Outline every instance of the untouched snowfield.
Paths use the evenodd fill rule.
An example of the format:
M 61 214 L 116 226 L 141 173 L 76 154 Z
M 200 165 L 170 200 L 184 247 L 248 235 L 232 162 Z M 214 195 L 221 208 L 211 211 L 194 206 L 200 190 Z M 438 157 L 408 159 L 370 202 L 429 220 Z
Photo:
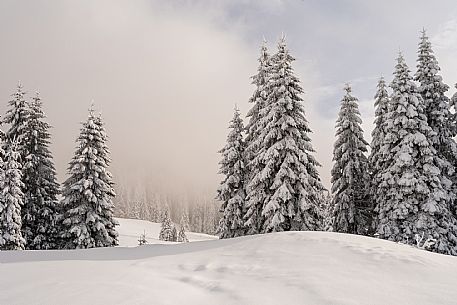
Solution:
M 120 224 L 120 225 L 117 229 L 119 233 L 119 246 L 124 247 L 134 247 L 138 246 L 138 241 L 140 234 L 145 233 L 148 244 L 175 244 L 168 242 L 160 241 L 158 238 L 160 231 L 161 227 L 161 223 L 153 223 L 148 221 L 132 219 L 124 219 L 116 218 Z M 186 232 L 186 236 L 187 236 L 190 242 L 197 241 L 209 240 L 218 239 L 218 236 L 209 235 L 200 233 Z
M 0 304 L 155 304 L 262 305 L 266 304 L 343 305 L 422 305 L 457 304 L 457 257 L 434 254 L 391 242 L 358 236 L 324 232 L 286 232 L 224 240 L 210 240 L 180 244 L 155 244 L 138 247 L 127 247 L 66 251 L 36 251 L 0 252 Z M 158 224 L 131 220 L 121 220 L 121 244 L 132 246 L 138 237 L 138 228 L 146 225 L 146 234 L 151 233 L 151 241 L 155 241 Z M 209 235 L 189 234 L 192 239 L 212 239 Z

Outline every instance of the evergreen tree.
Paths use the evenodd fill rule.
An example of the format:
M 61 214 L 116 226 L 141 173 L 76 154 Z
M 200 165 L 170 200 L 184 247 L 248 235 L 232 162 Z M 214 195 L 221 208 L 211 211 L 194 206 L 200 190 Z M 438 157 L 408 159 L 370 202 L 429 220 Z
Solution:
M 176 227 L 174 223 L 172 223 L 172 240 L 170 240 L 176 242 L 178 237 L 178 233 Z
M 252 77 L 252 84 L 256 87 L 252 97 L 250 98 L 249 102 L 252 103 L 252 107 L 248 112 L 247 116 L 249 120 L 246 126 L 246 144 L 249 146 L 246 150 L 246 157 L 249 162 L 253 160 L 259 148 L 259 143 L 257 140 L 260 133 L 265 123 L 262 117 L 262 110 L 265 105 L 265 102 L 267 95 L 266 85 L 269 77 L 270 61 L 270 56 L 267 49 L 265 40 L 260 50 L 259 65 L 257 74 Z
M 431 44 L 424 29 L 421 37 L 418 50 L 417 71 L 414 79 L 420 83 L 418 90 L 423 99 L 428 123 L 433 132 L 429 135 L 429 140 L 437 152 L 438 157 L 443 161 L 437 164 L 442 176 L 442 182 L 447 190 L 454 181 L 453 191 L 448 193 L 452 196 L 449 199 L 449 204 L 454 204 L 457 179 L 455 171 L 455 165 L 457 165 L 457 148 L 455 140 L 453 138 L 455 135 L 453 131 L 452 113 L 450 111 L 450 102 L 445 93 L 450 89 L 447 85 L 443 83 L 442 78 L 439 74 L 440 68 L 432 49 Z
M 219 187 L 217 197 L 222 203 L 220 211 L 224 214 L 219 222 L 219 226 L 218 230 L 220 234 L 220 239 L 241 236 L 245 234 L 244 222 L 243 218 L 244 214 L 245 190 L 244 192 L 245 169 L 244 153 L 245 147 L 242 133 L 244 129 L 239 110 L 235 108 L 234 116 L 230 123 L 229 127 L 231 130 L 227 138 L 227 144 L 220 152 L 222 155 L 222 159 L 219 163 L 221 167 L 219 173 L 225 176 Z
M 391 86 L 393 91 L 390 100 L 385 127 L 387 132 L 381 147 L 383 155 L 388 156 L 385 168 L 381 174 L 382 181 L 378 190 L 379 201 L 377 206 L 378 218 L 377 232 L 381 238 L 414 245 L 416 236 L 420 236 L 426 240 L 432 239 L 436 241 L 434 245 L 430 247 L 431 251 L 442 253 L 455 254 L 456 231 L 455 219 L 451 214 L 447 205 L 448 193 L 442 181 L 438 165 L 441 161 L 429 139 L 434 133 L 428 125 L 423 101 L 413 81 L 408 68 L 402 56 L 400 54 Z
M 26 154 L 23 171 L 24 193 L 24 205 L 22 208 L 22 228 L 23 236 L 26 240 L 26 249 L 51 249 L 56 248 L 56 240 L 58 232 L 57 227 L 58 206 L 57 197 L 59 193 L 59 185 L 56 178 L 56 171 L 52 159 L 52 155 L 48 147 L 49 143 L 50 135 L 48 131 L 50 125 L 44 121 L 45 116 L 42 110 L 42 103 L 38 93 L 30 104 L 29 111 L 29 117 L 24 128 L 24 147 Z
M 332 201 L 332 197 L 328 191 L 327 190 L 323 190 L 320 194 L 319 198 L 322 223 L 320 229 L 320 230 L 325 231 L 333 231 L 333 218 L 334 220 L 333 214 Z
M 4 124 L 8 124 L 10 128 L 6 131 L 4 145 L 13 141 L 17 141 L 17 150 L 21 156 L 18 160 L 23 168 L 26 156 L 25 141 L 26 126 L 28 118 L 30 113 L 29 104 L 25 99 L 25 93 L 21 84 L 19 82 L 16 92 L 12 95 L 12 99 L 8 103 L 10 107 L 7 112 L 2 122 Z
M 189 218 L 187 213 L 185 212 L 183 212 L 181 217 L 180 224 L 182 228 L 183 226 L 184 230 L 185 230 L 189 231 L 190 229 Z
M 4 120 L 0 119 L 0 157 L 3 161 L 5 158 L 5 154 L 4 156 L 5 151 L 4 150 L 6 138 L 6 135 L 4 131 L 3 130 L 3 121 Z
M 451 114 L 451 130 L 454 138 L 457 134 L 457 91 L 456 94 L 455 92 L 450 100 L 450 108 L 454 110 L 453 111 Z M 457 88 L 457 83 L 454 86 L 456 90 Z
M 62 223 L 64 231 L 62 233 L 65 248 L 85 248 L 114 246 L 118 244 L 118 234 L 115 229 L 117 223 L 113 216 L 114 205 L 112 200 L 115 196 L 111 174 L 107 169 L 111 161 L 109 157 L 109 151 L 106 145 L 107 136 L 100 116 L 95 116 L 91 107 L 87 121 L 83 124 L 77 141 L 78 145 L 74 156 L 69 166 L 69 177 L 64 183 L 62 207 L 63 211 L 63 219 Z
M 166 241 L 177 241 L 174 237 L 173 228 L 174 230 L 174 225 L 170 219 L 168 210 L 167 208 L 164 212 L 163 220 L 162 221 L 161 230 L 159 234 L 159 240 Z
M 146 235 L 144 230 L 143 234 L 140 235 L 138 241 L 139 244 L 137 245 L 141 246 L 147 244 Z
M 1 162 L 0 165 L 0 185 L 2 190 L 0 200 L 0 250 L 20 250 L 25 248 L 25 240 L 22 235 L 21 230 L 22 223 L 21 216 L 21 208 L 23 204 L 23 194 L 21 189 L 23 186 L 21 179 L 22 172 L 21 174 L 20 164 L 18 161 L 20 158 L 17 148 L 17 142 L 14 140 L 7 145 L 7 149 L 5 157 L 5 163 Z
M 250 207 L 256 204 L 262 204 L 262 217 L 260 221 L 262 228 L 262 232 L 269 232 L 295 230 L 317 230 L 321 225 L 321 219 L 319 211 L 319 192 L 323 190 L 319 175 L 316 168 L 319 164 L 311 154 L 313 150 L 309 136 L 311 131 L 305 118 L 301 95 L 303 92 L 299 80 L 294 74 L 292 63 L 294 59 L 289 53 L 283 36 L 278 45 L 278 51 L 271 60 L 271 70 L 266 89 L 268 93 L 265 106 L 261 110 L 260 115 L 265 118 L 265 126 L 259 135 L 258 141 L 262 144 L 253 162 L 261 166 L 249 183 L 250 200 Z
M 384 79 L 382 76 L 378 82 L 374 105 L 375 105 L 375 113 L 374 128 L 372 132 L 371 152 L 368 159 L 369 167 L 369 172 L 371 177 L 369 183 L 369 193 L 372 204 L 376 205 L 378 201 L 379 197 L 377 196 L 378 188 L 382 181 L 382 173 L 386 164 L 386 159 L 388 159 L 390 152 L 382 148 L 386 134 L 387 134 L 386 125 L 389 102 L 389 97 L 386 84 Z M 372 215 L 373 227 L 376 227 L 377 216 Z
M 151 221 L 154 222 L 160 222 L 160 208 L 156 203 L 152 208 L 151 217 Z
M 336 124 L 336 141 L 334 147 L 333 157 L 334 165 L 332 171 L 332 192 L 334 195 L 332 202 L 334 219 L 333 226 L 334 231 L 339 232 L 357 234 L 367 234 L 370 226 L 371 212 L 366 188 L 368 179 L 368 161 L 365 155 L 367 151 L 367 143 L 363 137 L 363 131 L 360 125 L 362 123 L 358 106 L 358 99 L 351 94 L 351 87 L 347 84 L 345 88 L 346 93 L 341 102 L 341 107 Z
M 181 225 L 180 228 L 177 238 L 177 241 L 180 242 L 189 242 L 189 241 L 185 233 L 185 229 L 184 226 Z
M 267 113 L 264 109 L 268 92 L 267 82 L 268 82 L 270 67 L 270 56 L 267 51 L 266 42 L 264 41 L 260 53 L 258 70 L 256 75 L 252 77 L 255 90 L 249 102 L 253 104 L 247 115 L 249 119 L 246 129 L 247 134 L 245 142 L 246 144 L 245 154 L 246 164 L 246 173 L 245 186 L 246 198 L 245 202 L 246 208 L 246 213 L 244 217 L 246 230 L 247 234 L 257 234 L 262 231 L 261 224 L 263 200 L 265 195 L 262 190 L 264 186 L 260 184 L 255 187 L 251 188 L 249 186 L 252 180 L 262 169 L 264 165 L 256 157 L 262 144 L 260 135 L 266 123 L 266 117 Z

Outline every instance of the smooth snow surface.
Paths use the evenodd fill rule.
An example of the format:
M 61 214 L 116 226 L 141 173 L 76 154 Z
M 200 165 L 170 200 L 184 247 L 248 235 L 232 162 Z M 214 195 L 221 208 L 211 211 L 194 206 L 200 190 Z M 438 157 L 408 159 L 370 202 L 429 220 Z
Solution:
M 159 235 L 161 228 L 161 223 L 154 223 L 144 220 L 128 219 L 116 218 L 120 225 L 117 229 L 119 233 L 119 246 L 124 247 L 134 247 L 138 246 L 138 240 L 141 234 L 145 233 L 148 244 L 175 244 L 168 242 L 159 240 Z M 217 239 L 219 238 L 217 236 L 209 235 L 201 233 L 186 232 L 186 236 L 187 236 L 190 242 Z
M 0 304 L 159 304 L 264 305 L 268 304 L 343 305 L 399 305 L 444 304 L 449 305 L 457 303 L 457 258 L 427 252 L 404 245 L 366 237 L 325 232 L 285 232 L 223 240 L 212 240 L 181 244 L 172 243 L 147 245 L 134 248 L 123 247 L 72 251 L 13 251 L 0 253 Z M 121 221 L 121 235 L 125 237 L 137 230 L 135 221 Z M 157 230 L 156 225 L 152 224 L 149 230 Z

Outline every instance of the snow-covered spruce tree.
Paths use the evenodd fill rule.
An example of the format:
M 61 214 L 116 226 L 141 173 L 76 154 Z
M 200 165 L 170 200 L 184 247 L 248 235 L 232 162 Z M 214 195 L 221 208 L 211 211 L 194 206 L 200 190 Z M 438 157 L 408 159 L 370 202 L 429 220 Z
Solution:
M 29 117 L 24 127 L 24 141 L 23 145 L 26 155 L 24 163 L 22 180 L 24 184 L 24 205 L 22 208 L 22 232 L 26 242 L 26 249 L 51 249 L 56 248 L 56 238 L 58 238 L 57 218 L 59 213 L 57 197 L 59 193 L 59 185 L 56 178 L 56 171 L 53 162 L 52 155 L 48 147 L 50 136 L 49 131 L 50 125 L 44 121 L 45 116 L 42 110 L 42 102 L 37 92 L 29 107 Z
M 93 108 L 91 107 L 87 121 L 83 123 L 79 136 L 77 140 L 78 144 L 73 158 L 69 165 L 69 177 L 63 184 L 63 193 L 62 207 L 63 211 L 62 222 L 64 243 L 63 247 L 72 249 L 77 248 L 107 247 L 118 245 L 118 234 L 115 227 L 118 223 L 113 216 L 114 205 L 112 200 L 115 196 L 111 174 L 108 170 L 110 161 L 109 151 L 106 145 L 107 137 L 101 117 L 94 114 Z
M 333 222 L 334 216 L 333 218 L 332 197 L 329 191 L 325 190 L 323 190 L 319 195 L 319 202 L 320 210 L 322 221 L 321 225 L 320 230 L 325 231 L 333 231 Z
M 138 241 L 138 245 L 141 246 L 147 244 L 146 236 L 145 231 L 141 234 L 140 235 Z
M 26 151 L 24 146 L 26 141 L 24 139 L 26 130 L 25 129 L 26 124 L 29 117 L 29 103 L 25 99 L 25 93 L 21 84 L 19 82 L 16 92 L 12 95 L 12 99 L 8 102 L 9 108 L 7 112 L 2 121 L 3 124 L 9 125 L 9 129 L 5 133 L 5 140 L 3 144 L 6 145 L 13 140 L 17 142 L 17 150 L 20 155 L 18 162 L 23 166 L 25 162 L 26 155 Z M 5 146 L 4 151 L 8 150 Z
M 175 225 L 173 222 L 172 227 L 172 241 L 175 241 L 176 242 L 178 237 L 178 233 Z
M 319 194 L 323 189 L 319 175 L 316 167 L 320 165 L 311 154 L 313 150 L 309 136 L 311 131 L 305 118 L 301 95 L 303 92 L 299 80 L 295 75 L 292 66 L 294 58 L 290 55 L 283 36 L 278 45 L 278 51 L 271 60 L 271 70 L 266 89 L 268 93 L 265 106 L 260 110 L 260 115 L 265 118 L 265 126 L 259 135 L 260 148 L 253 162 L 262 166 L 256 172 L 249 184 L 250 201 L 259 201 L 262 205 L 261 232 L 270 232 L 294 230 L 316 230 L 320 228 L 322 220 L 318 202 Z
M 5 143 L 6 139 L 6 135 L 4 131 L 3 130 L 3 121 L 0 117 L 0 158 L 3 160 L 5 157 L 4 152 L 5 154 L 4 148 L 6 147 Z
M 450 108 L 454 110 L 453 111 L 451 117 L 451 128 L 454 138 L 457 134 L 457 91 L 456 94 L 455 92 L 450 100 Z M 457 82 L 455 85 L 454 83 L 454 88 L 457 89 Z
M 426 240 L 433 239 L 437 241 L 430 247 L 430 251 L 449 254 L 456 254 L 456 232 L 455 219 L 451 214 L 447 201 L 449 197 L 448 192 L 443 184 L 443 180 L 438 165 L 442 162 L 428 139 L 434 134 L 428 125 L 423 101 L 413 81 L 403 57 L 399 55 L 394 75 L 394 79 L 391 84 L 392 92 L 387 114 L 386 127 L 387 133 L 381 146 L 382 153 L 388 157 L 385 168 L 381 174 L 382 179 L 378 192 L 379 200 L 376 208 L 378 213 L 378 223 L 377 232 L 381 238 L 414 245 L 416 235 L 421 236 Z
M 151 221 L 154 222 L 160 222 L 160 206 L 156 204 L 155 205 L 151 207 L 151 214 L 150 212 L 151 217 Z
M 189 218 L 187 212 L 183 212 L 181 218 L 180 223 L 181 227 L 185 228 L 183 229 L 189 231 L 190 229 Z
M 234 116 L 230 123 L 230 130 L 225 147 L 220 152 L 222 156 L 220 163 L 220 174 L 225 176 L 217 191 L 217 199 L 222 202 L 220 210 L 223 214 L 219 222 L 218 232 L 221 239 L 241 236 L 245 235 L 244 220 L 243 220 L 245 209 L 245 192 L 244 188 L 245 176 L 245 162 L 244 158 L 245 144 L 243 138 L 243 132 L 244 128 L 242 119 L 241 119 L 239 110 L 235 108 Z
M 261 47 L 257 74 L 252 77 L 252 84 L 255 85 L 255 91 L 249 101 L 252 105 L 251 109 L 247 112 L 248 123 L 245 128 L 246 130 L 246 144 L 249 146 L 246 150 L 246 157 L 249 161 L 253 160 L 259 148 L 259 143 L 257 140 L 265 123 L 261 111 L 265 105 L 265 102 L 267 95 L 266 85 L 268 80 L 270 65 L 270 56 L 267 49 L 265 40 Z
M 415 79 L 419 84 L 418 92 L 420 93 L 423 99 L 428 123 L 433 132 L 430 136 L 429 140 L 437 152 L 438 157 L 443 161 L 437 164 L 441 172 L 442 176 L 442 182 L 445 188 L 450 189 L 453 182 L 453 191 L 448 193 L 452 196 L 448 202 L 453 205 L 456 198 L 455 193 L 457 189 L 457 176 L 455 172 L 455 167 L 457 164 L 457 146 L 454 137 L 452 114 L 450 111 L 450 102 L 448 98 L 445 94 L 450 89 L 447 85 L 443 83 L 442 78 L 439 74 L 440 68 L 432 49 L 431 44 L 424 29 L 421 36 L 418 50 L 417 71 L 415 75 Z
M 161 230 L 159 234 L 159 240 L 168 241 L 177 241 L 174 237 L 173 229 L 175 227 L 170 218 L 168 209 L 165 209 L 163 218 L 161 226 Z
M 180 228 L 177 238 L 177 241 L 180 242 L 189 242 L 189 241 L 185 233 L 185 229 L 183 225 L 181 225 Z
M 17 150 L 17 142 L 13 140 L 6 145 L 5 163 L 1 162 L 0 167 L 0 186 L 2 191 L 0 195 L 0 250 L 20 250 L 25 248 L 25 240 L 22 235 L 21 228 L 22 224 L 21 215 L 21 208 L 23 204 L 23 197 L 22 188 L 23 184 L 21 180 L 22 176 L 19 160 L 20 158 L 19 153 Z
M 262 231 L 261 224 L 261 214 L 265 195 L 263 191 L 264 185 L 256 185 L 251 188 L 249 186 L 252 180 L 262 169 L 264 165 L 261 160 L 256 157 L 262 144 L 260 135 L 266 123 L 266 119 L 267 112 L 263 110 L 266 104 L 266 100 L 268 93 L 266 85 L 268 81 L 270 66 L 270 56 L 267 50 L 265 40 L 260 51 L 259 64 L 257 74 L 252 77 L 255 90 L 249 101 L 253 106 L 248 112 L 247 116 L 249 120 L 246 126 L 246 147 L 245 151 L 246 169 L 245 189 L 246 197 L 245 201 L 246 211 L 244 218 L 246 230 L 246 234 L 257 234 Z
M 367 193 L 368 179 L 368 161 L 365 155 L 367 151 L 367 143 L 363 137 L 363 131 L 360 125 L 362 123 L 358 106 L 358 99 L 351 94 L 351 88 L 348 83 L 344 88 L 345 94 L 341 102 L 341 106 L 336 125 L 336 141 L 334 146 L 333 157 L 334 165 L 331 172 L 332 178 L 331 177 L 333 198 L 332 202 L 334 219 L 333 224 L 333 230 L 338 232 L 367 235 L 369 231 L 372 214 L 370 210 L 371 205 Z
M 368 160 L 370 177 L 369 184 L 369 195 L 373 205 L 376 206 L 378 199 L 377 192 L 382 179 L 381 175 L 386 164 L 386 160 L 391 152 L 381 149 L 382 144 L 383 145 L 385 136 L 387 132 L 385 122 L 386 124 L 389 101 L 389 97 L 386 84 L 384 79 L 382 76 L 377 83 L 377 91 L 375 95 L 375 113 L 374 128 L 372 132 L 371 151 Z M 372 217 L 373 225 L 372 229 L 376 227 L 377 216 L 373 214 Z

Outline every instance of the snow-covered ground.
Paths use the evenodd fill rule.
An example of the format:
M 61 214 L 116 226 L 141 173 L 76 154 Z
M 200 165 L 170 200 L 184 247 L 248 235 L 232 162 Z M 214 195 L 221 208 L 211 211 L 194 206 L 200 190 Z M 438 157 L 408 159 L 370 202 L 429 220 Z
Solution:
M 354 305 L 386 305 L 457 304 L 457 257 L 444 256 L 381 240 L 358 236 L 324 232 L 286 232 L 224 240 L 210 240 L 181 244 L 155 244 L 138 247 L 121 247 L 100 249 L 65 251 L 36 251 L 0 252 L 0 304 L 189 304 L 218 304 L 255 305 L 259 304 Z M 127 245 L 133 245 L 139 228 L 145 226 L 146 234 L 150 233 L 152 242 L 159 225 L 121 219 L 121 242 Z
M 127 247 L 138 246 L 138 241 L 140 234 L 145 233 L 148 244 L 170 244 L 170 242 L 165 242 L 158 239 L 161 227 L 161 223 L 153 223 L 148 221 L 132 219 L 124 219 L 116 218 L 120 225 L 117 229 L 119 233 L 119 246 Z M 185 232 L 190 242 L 217 239 L 216 236 L 199 233 Z

